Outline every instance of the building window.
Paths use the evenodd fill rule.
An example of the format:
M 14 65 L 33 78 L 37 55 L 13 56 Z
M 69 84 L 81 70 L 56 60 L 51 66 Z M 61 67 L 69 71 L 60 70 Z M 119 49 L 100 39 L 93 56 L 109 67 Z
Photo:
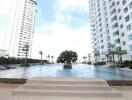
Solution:
M 104 46 L 101 46 L 101 49 L 104 49 Z
M 112 34 L 115 36 L 119 35 L 119 31 L 117 31 Z
M 120 39 L 118 39 L 114 41 L 117 43 L 120 43 Z
M 130 2 L 129 7 L 131 10 L 132 6 L 132 2 Z
M 125 8 L 124 9 L 124 13 L 128 12 L 128 7 L 127 7 Z
M 126 45 L 126 43 L 127 42 L 123 41 L 123 45 Z
M 129 45 L 130 51 L 132 51 L 132 45 Z
M 107 34 L 109 34 L 109 30 L 107 30 Z
M 114 16 L 111 20 L 112 22 L 116 20 L 117 20 L 117 16 Z
M 130 20 L 130 16 L 129 15 L 125 17 L 125 21 L 128 22 Z
M 123 31 L 122 36 L 124 36 L 125 35 Z
M 112 0 L 109 0 L 110 3 Z
M 117 50 L 121 51 L 122 50 L 121 47 L 117 47 Z
M 126 0 L 124 0 L 122 2 L 124 6 L 126 4 Z
M 120 28 L 123 28 L 123 24 L 122 25 L 121 23 Z
M 130 34 L 129 36 L 128 34 L 128 39 L 131 40 L 132 40 L 132 34 Z
M 130 16 L 131 16 L 132 19 L 132 11 Z
M 108 35 L 107 40 L 110 41 L 110 37 Z
M 110 9 L 115 6 L 115 2 L 112 2 L 110 6 Z
M 118 13 L 121 12 L 121 9 L 118 9 Z
M 118 23 L 115 23 L 112 27 L 113 29 L 118 27 Z
M 132 27 L 130 23 L 127 27 L 127 31 L 128 31 L 132 30 Z
M 100 32 L 102 32 L 102 28 L 101 27 Z
M 114 9 L 109 13 L 112 15 L 115 13 L 116 13 L 116 9 Z
M 118 5 L 121 3 L 118 1 L 117 4 Z
M 119 19 L 120 21 L 122 18 L 122 16 L 120 16 Z

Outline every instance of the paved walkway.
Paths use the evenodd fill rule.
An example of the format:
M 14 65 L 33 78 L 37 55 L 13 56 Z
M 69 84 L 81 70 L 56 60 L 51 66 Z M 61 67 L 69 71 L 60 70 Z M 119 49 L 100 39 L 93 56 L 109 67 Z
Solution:
M 87 79 L 87 78 L 82 79 L 74 78 L 35 78 L 28 80 L 26 84 L 19 88 L 13 91 L 13 100 L 106 100 L 107 97 L 107 100 L 125 100 L 123 96 L 119 91 L 115 89 L 110 87 L 105 80 L 97 78 L 91 78 Z
M 40 82 L 40 78 L 38 79 L 33 79 L 28 81 L 26 85 L 22 86 L 23 85 L 9 84 L 0 84 L 0 100 L 132 100 L 132 89 L 131 85 L 130 87 L 123 86 L 119 87 L 109 87 L 104 81 L 104 80 L 99 79 L 100 82 L 95 81 L 95 79 L 90 80 L 90 82 L 87 81 L 82 79 L 81 78 L 79 82 L 78 83 L 78 79 L 74 79 L 70 80 L 62 79 L 61 80 L 57 79 L 57 81 L 56 81 L 52 79 L 41 79 L 41 81 Z M 97 95 L 98 92 L 99 94 L 99 91 L 103 91 L 101 92 L 104 94 L 103 90 L 104 91 L 109 94 L 105 95 Z M 49 92 L 45 95 L 43 94 L 47 92 L 41 92 L 40 94 L 40 91 L 38 92 L 37 90 L 45 91 Z M 26 90 L 30 92 L 26 93 L 28 94 L 22 94 L 25 93 L 21 91 L 25 90 L 24 91 Z M 50 92 L 54 90 L 57 90 L 55 94 Z M 13 96 L 12 94 L 12 91 L 14 91 L 14 88 L 18 93 L 13 92 Z M 111 91 L 115 91 L 112 93 L 116 93 L 119 95 L 110 94 L 113 92 Z M 68 93 L 69 92 L 73 95 L 64 95 Z M 59 92 L 65 92 L 65 94 L 62 93 L 61 96 Z M 34 91 L 36 92 L 32 94 L 29 93 L 33 91 Z M 72 92 L 70 91 L 73 91 L 78 94 L 76 94 L 75 94 Z M 87 95 L 83 94 L 84 93 L 88 94 Z M 96 86 L 96 89 L 93 87 Z M 69 91 L 69 87 L 71 88 Z M 89 94 L 92 93 L 91 96 Z M 85 84 L 86 82 L 87 84 L 87 85 Z M 57 87 L 60 86 L 60 88 Z M 80 94 L 78 93 L 82 93 L 82 94 Z M 59 86 L 58 84 L 59 81 Z M 33 90 L 31 91 L 28 90 Z M 87 92 L 90 91 L 92 92 Z M 110 91 L 112 92 L 107 92 Z M 52 84 L 51 82 L 52 80 Z M 54 86 L 55 84 L 55 88 Z M 77 87 L 79 88 L 76 88 Z M 96 94 L 96 97 L 95 95 Z
M 0 83 L 0 100 L 12 100 L 12 91 L 17 88 L 21 86 L 22 85 L 14 84 L 6 84 Z

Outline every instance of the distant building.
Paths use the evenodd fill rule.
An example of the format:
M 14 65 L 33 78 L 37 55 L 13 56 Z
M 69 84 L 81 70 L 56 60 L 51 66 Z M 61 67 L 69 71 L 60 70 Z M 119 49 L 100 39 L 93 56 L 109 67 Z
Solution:
M 90 14 L 91 24 L 92 38 L 92 42 L 94 50 L 98 50 L 100 54 L 98 58 L 96 58 L 96 61 L 106 61 L 106 54 L 109 48 L 110 43 L 111 44 L 114 44 L 117 49 L 122 50 L 128 54 L 123 55 L 122 59 L 125 60 L 132 60 L 132 0 L 89 0 L 90 4 Z M 118 59 L 117 56 L 115 57 L 116 61 Z
M 0 48 L 0 57 L 8 57 L 8 54 L 6 50 L 1 50 Z
M 23 51 L 23 47 L 26 45 L 29 45 L 29 52 L 28 57 L 32 56 L 31 55 L 32 49 L 32 42 L 34 31 L 35 18 L 37 10 L 36 9 L 37 4 L 35 0 L 12 0 L 11 8 L 10 11 L 10 15 L 8 27 L 7 29 L 5 41 L 4 48 L 8 52 L 10 57 L 17 57 L 21 58 L 25 57 L 25 51 Z

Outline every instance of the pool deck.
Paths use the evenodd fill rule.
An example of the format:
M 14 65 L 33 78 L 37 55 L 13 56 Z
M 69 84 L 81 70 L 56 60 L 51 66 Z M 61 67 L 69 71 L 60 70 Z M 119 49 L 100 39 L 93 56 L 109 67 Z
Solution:
M 0 100 L 12 100 L 12 91 L 22 85 L 20 84 L 12 84 L 0 83 Z
M 108 90 L 105 90 L 108 91 L 110 89 L 114 90 L 114 91 L 121 93 L 122 96 L 120 97 L 113 95 L 113 97 L 107 96 L 105 97 L 104 95 L 103 97 L 93 97 L 92 95 L 91 97 L 87 97 L 87 96 L 82 96 L 81 95 L 80 96 L 78 95 L 78 96 L 57 96 L 57 95 L 54 95 L 54 96 L 48 96 L 48 95 L 45 95 L 46 96 L 38 95 L 38 96 L 35 96 L 35 95 L 21 95 L 16 93 L 15 95 L 16 96 L 16 99 L 14 99 L 12 93 L 15 90 L 15 91 L 21 92 L 18 90 L 21 89 L 21 87 L 23 87 L 23 85 L 20 84 L 5 84 L 5 83 L 0 83 L 0 100 L 106 100 L 107 99 L 107 100 L 132 100 L 132 95 L 131 94 L 132 94 L 132 86 L 110 86 L 110 87 L 108 86 L 109 87 Z M 36 82 L 35 84 L 38 82 L 38 80 L 40 80 L 40 79 L 36 79 L 37 81 L 34 81 L 34 80 L 29 80 L 27 85 L 24 85 L 24 86 L 26 86 L 26 87 L 31 88 L 31 84 L 32 82 Z M 90 85 L 90 88 L 89 85 L 86 87 L 91 90 L 90 91 L 94 91 L 95 90 L 95 88 L 92 87 L 92 85 L 95 86 L 96 85 L 97 87 L 96 89 L 98 88 L 98 89 L 100 89 L 100 88 L 98 88 L 98 86 L 95 83 Z M 104 84 L 104 83 L 102 83 L 103 82 L 102 80 L 98 80 L 102 82 L 99 82 L 100 85 L 101 85 L 101 87 L 105 85 L 105 87 L 102 88 L 101 89 L 107 89 L 105 87 L 107 87 L 107 85 Z M 61 85 L 62 85 L 61 89 L 64 89 L 65 87 L 64 87 L 64 83 L 63 82 L 65 82 L 69 84 L 69 81 L 68 82 L 64 80 L 61 80 L 61 83 L 62 83 Z M 78 80 L 74 79 L 74 82 L 70 80 L 70 85 L 71 85 L 71 82 L 72 82 L 72 86 L 74 84 L 74 82 L 77 82 Z M 51 87 L 50 87 L 51 90 L 51 87 L 52 87 L 52 90 L 54 87 L 51 86 L 56 83 L 56 87 L 58 83 L 55 82 L 55 80 L 52 80 L 52 81 L 54 81 L 54 83 L 53 83 L 52 85 L 50 85 Z M 78 84 L 83 84 L 84 87 L 84 80 L 81 80 L 81 83 Z M 95 81 L 95 80 L 90 81 L 91 84 L 93 81 Z M 39 86 L 42 86 L 42 85 L 39 85 L 39 86 L 37 85 L 37 89 Z M 46 85 L 47 83 L 50 82 L 51 80 L 50 81 L 47 81 Z M 75 88 L 74 87 L 71 87 L 74 90 Z M 78 89 L 81 89 L 81 87 L 78 87 Z M 76 84 L 77 86 L 80 86 L 80 85 Z M 57 82 L 59 81 L 60 82 L 57 78 Z M 42 81 L 39 81 L 39 82 L 42 82 Z M 47 88 L 49 88 L 48 86 Z M 82 90 L 80 90 L 81 92 Z M 29 84 L 29 83 L 31 83 Z M 34 85 L 32 84 L 32 85 Z M 68 86 L 66 85 L 66 86 Z M 35 87 L 34 88 L 35 89 Z M 47 80 L 47 79 L 46 79 Z M 48 84 L 49 85 L 49 84 Z M 60 86 L 60 85 L 59 85 Z M 30 87 L 29 87 L 30 86 Z M 100 86 L 99 87 L 100 87 Z M 68 88 L 67 88 L 68 89 Z M 94 90 L 93 90 L 94 89 Z M 34 90 L 33 90 L 34 91 Z M 100 91 L 100 90 L 99 90 Z M 62 92 L 63 92 L 63 91 Z M 21 97 L 21 98 L 20 97 Z M 42 99 L 43 98 L 43 99 Z

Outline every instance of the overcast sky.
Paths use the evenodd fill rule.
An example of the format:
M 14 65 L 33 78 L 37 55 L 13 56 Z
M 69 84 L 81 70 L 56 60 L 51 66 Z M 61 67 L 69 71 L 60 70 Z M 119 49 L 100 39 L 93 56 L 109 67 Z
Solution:
M 33 42 L 33 48 L 32 57 L 35 58 L 40 58 L 40 56 L 38 53 L 41 49 L 44 53 L 44 58 L 46 59 L 47 54 L 52 55 L 56 58 L 60 53 L 61 52 L 65 50 L 73 50 L 77 52 L 79 56 L 80 61 L 81 60 L 83 56 L 87 56 L 91 51 L 91 43 L 89 19 L 89 8 L 88 1 L 90 0 L 36 0 L 38 4 L 37 7 L 38 12 L 37 13 L 36 19 L 35 32 Z M 0 35 L 4 34 L 5 31 L 8 23 L 9 12 L 10 6 L 10 2 L 13 0 L 2 0 L 2 3 L 0 3 Z M 2 40 L 1 39 L 0 42 L 0 46 L 2 42 Z

